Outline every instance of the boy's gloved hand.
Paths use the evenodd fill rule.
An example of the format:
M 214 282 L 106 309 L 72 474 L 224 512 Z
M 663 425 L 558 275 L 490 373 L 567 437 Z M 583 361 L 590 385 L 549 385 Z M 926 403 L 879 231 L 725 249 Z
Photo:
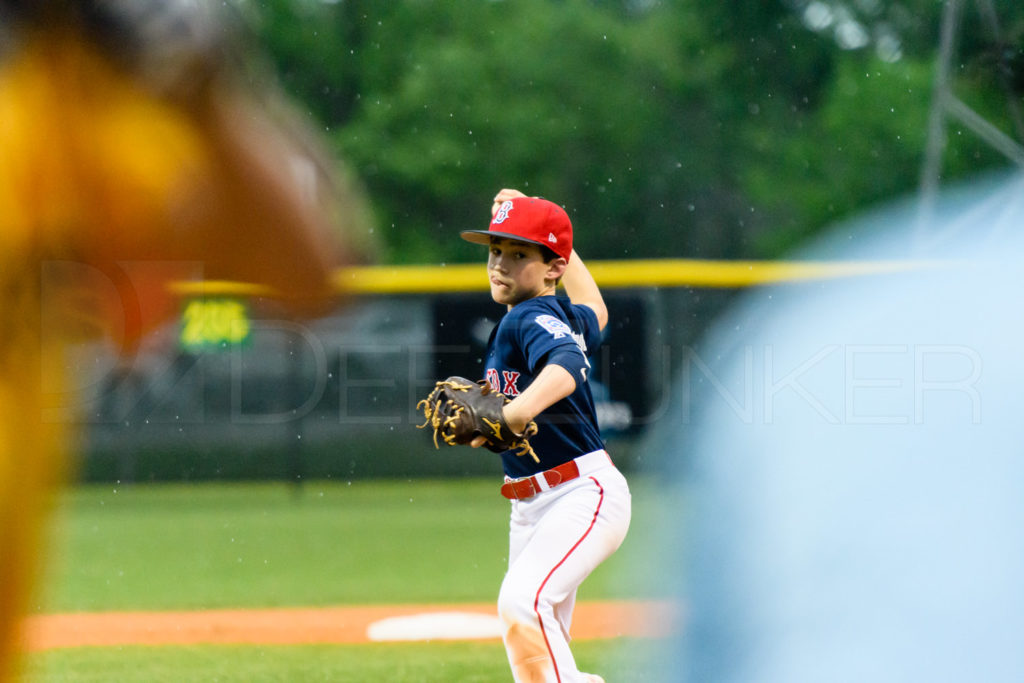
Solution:
M 448 445 L 470 445 L 478 436 L 486 440 L 485 448 L 498 453 L 515 449 L 518 456 L 529 455 L 539 462 L 538 458 L 527 440 L 537 432 L 537 424 L 531 421 L 521 435 L 514 433 L 508 425 L 503 414 L 503 407 L 510 400 L 502 394 L 493 390 L 485 380 L 476 383 L 461 377 L 453 376 L 436 383 L 434 388 L 428 396 L 417 403 L 417 409 L 423 411 L 426 421 L 417 428 L 423 428 L 429 425 L 434 429 L 434 446 L 439 447 L 438 436 Z

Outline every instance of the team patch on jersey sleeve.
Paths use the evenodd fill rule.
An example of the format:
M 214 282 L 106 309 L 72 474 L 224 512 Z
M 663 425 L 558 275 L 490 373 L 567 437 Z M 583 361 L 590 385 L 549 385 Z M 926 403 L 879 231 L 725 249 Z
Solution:
M 565 322 L 549 314 L 544 314 L 536 317 L 534 321 L 554 336 L 554 339 L 561 339 L 568 335 L 572 336 L 572 330 Z

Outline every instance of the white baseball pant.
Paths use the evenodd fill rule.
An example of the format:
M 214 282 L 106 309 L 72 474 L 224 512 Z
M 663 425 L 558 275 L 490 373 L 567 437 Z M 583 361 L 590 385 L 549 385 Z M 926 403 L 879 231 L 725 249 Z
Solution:
M 498 609 L 503 628 L 503 639 L 516 683 L 554 682 L 567 683 L 589 680 L 579 672 L 569 647 L 570 629 L 577 588 L 594 569 L 620 546 L 628 530 L 631 513 L 631 496 L 625 478 L 602 449 L 575 459 L 580 471 L 579 477 L 525 499 L 512 501 L 510 529 L 509 567 L 499 594 Z

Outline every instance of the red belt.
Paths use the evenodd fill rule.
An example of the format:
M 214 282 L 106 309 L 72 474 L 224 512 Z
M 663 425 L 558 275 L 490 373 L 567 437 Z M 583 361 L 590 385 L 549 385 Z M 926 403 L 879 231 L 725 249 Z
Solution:
M 530 498 L 540 492 L 576 478 L 580 476 L 579 469 L 575 461 L 569 461 L 556 467 L 529 477 L 508 481 L 501 486 L 501 494 L 511 500 Z M 537 477 L 543 477 L 547 487 L 542 489 Z

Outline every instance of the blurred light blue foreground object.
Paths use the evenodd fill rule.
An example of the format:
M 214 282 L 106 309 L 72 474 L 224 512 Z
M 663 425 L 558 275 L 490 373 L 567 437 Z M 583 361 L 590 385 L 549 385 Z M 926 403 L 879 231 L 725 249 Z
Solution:
M 952 259 L 958 263 L 902 274 L 751 291 L 698 351 L 707 367 L 692 366 L 682 388 L 691 394 L 689 424 L 675 427 L 686 440 L 687 464 L 678 481 L 695 495 L 690 534 L 678 541 L 687 559 L 686 634 L 674 654 L 692 682 L 781 683 L 848 681 L 960 681 L 1024 681 L 1024 269 L 1024 178 L 1013 176 L 944 197 L 923 233 L 917 230 L 911 205 L 875 215 L 859 228 L 844 228 L 809 256 Z

